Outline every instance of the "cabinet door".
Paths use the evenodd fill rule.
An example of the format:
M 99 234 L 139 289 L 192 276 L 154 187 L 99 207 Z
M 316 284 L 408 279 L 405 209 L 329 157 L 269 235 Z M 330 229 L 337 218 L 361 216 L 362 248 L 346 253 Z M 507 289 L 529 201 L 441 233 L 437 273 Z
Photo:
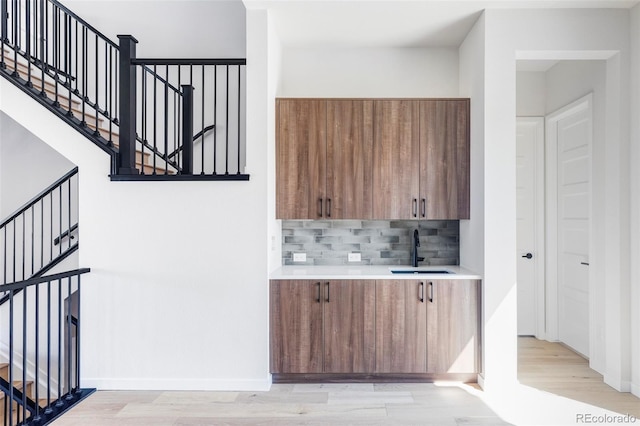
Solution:
M 324 373 L 365 373 L 373 371 L 375 360 L 375 282 L 360 280 L 333 280 L 324 284 Z
M 427 327 L 428 331 L 427 350 L 427 359 L 428 373 L 474 373 L 478 371 L 480 347 L 479 316 L 480 282 L 475 280 L 436 280 L 428 282 L 429 287 L 428 291 L 429 297 L 427 313 Z
M 373 101 L 359 100 L 327 100 L 327 200 L 326 216 L 332 219 L 372 219 L 372 200 L 373 190 L 372 186 L 373 172 L 372 161 L 373 151 Z
M 427 335 L 427 320 L 426 316 L 425 281 L 401 280 L 378 280 L 376 284 L 376 373 L 425 373 L 427 369 L 427 357 L 426 353 Z
M 279 280 L 270 282 L 270 323 L 271 373 L 322 373 L 322 301 L 320 297 L 321 282 L 313 281 L 301 281 Z
M 317 219 L 323 217 L 326 177 L 326 100 L 292 99 L 278 99 L 276 106 L 277 115 L 276 146 L 276 191 L 277 219 Z
M 375 219 L 413 219 L 418 217 L 419 177 L 419 108 L 418 101 L 408 100 L 375 100 L 374 105 L 374 113 L 373 186 L 374 190 L 373 213 Z
M 469 152 L 469 100 L 464 98 L 459 100 L 430 100 L 420 101 L 420 217 L 428 219 L 469 219 L 469 169 L 470 165 Z

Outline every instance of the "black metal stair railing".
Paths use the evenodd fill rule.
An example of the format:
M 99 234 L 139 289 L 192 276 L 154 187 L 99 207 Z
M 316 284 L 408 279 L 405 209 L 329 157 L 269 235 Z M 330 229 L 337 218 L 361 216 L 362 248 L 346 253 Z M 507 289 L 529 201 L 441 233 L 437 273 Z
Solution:
M 246 59 L 153 59 L 136 57 L 136 40 L 131 36 L 123 34 L 120 38 L 121 70 L 121 147 L 136 142 L 139 157 L 149 156 L 151 163 L 137 171 L 133 171 L 135 159 L 130 149 L 120 150 L 120 173 L 111 180 L 171 180 L 186 176 L 212 180 L 248 180 L 249 176 L 244 173 L 245 121 L 245 106 L 243 102 Z M 127 128 L 124 117 L 136 117 L 136 125 Z
M 89 138 L 114 157 L 113 140 L 117 133 L 119 108 L 118 91 L 118 65 L 119 57 L 118 46 L 89 24 L 56 0 L 0 0 L 1 15 L 0 62 L 0 72 L 17 85 Z
M 82 321 L 80 306 L 81 290 L 81 275 L 91 271 L 87 267 L 43 277 L 34 278 L 9 284 L 0 285 L 0 290 L 8 295 L 8 303 L 0 311 L 2 344 L 6 346 L 7 357 L 4 361 L 3 370 L 7 373 L 0 377 L 0 390 L 3 394 L 3 425 L 47 425 L 96 390 L 81 388 L 81 366 L 80 359 L 81 337 L 80 329 Z
M 5 284 L 40 276 L 53 268 L 78 249 L 79 245 L 77 229 L 78 225 L 78 169 L 77 166 L 41 192 L 5 220 L 0 223 L 0 248 L 2 260 L 2 273 L 0 277 L 0 284 Z M 0 306 L 7 301 L 7 295 L 0 292 Z
M 136 57 L 136 40 L 131 36 L 120 36 L 118 45 L 56 0 L 0 0 L 0 73 L 95 143 L 111 156 L 111 180 L 248 180 L 249 176 L 244 174 L 245 136 L 242 131 L 245 126 L 244 84 L 246 59 L 140 59 Z

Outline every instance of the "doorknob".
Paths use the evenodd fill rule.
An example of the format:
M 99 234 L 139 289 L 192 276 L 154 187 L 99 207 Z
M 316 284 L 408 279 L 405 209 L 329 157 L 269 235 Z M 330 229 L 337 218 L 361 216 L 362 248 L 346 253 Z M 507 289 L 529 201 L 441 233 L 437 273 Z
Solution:
M 527 254 L 522 256 L 522 258 L 532 259 L 533 257 L 532 253 L 527 253 Z

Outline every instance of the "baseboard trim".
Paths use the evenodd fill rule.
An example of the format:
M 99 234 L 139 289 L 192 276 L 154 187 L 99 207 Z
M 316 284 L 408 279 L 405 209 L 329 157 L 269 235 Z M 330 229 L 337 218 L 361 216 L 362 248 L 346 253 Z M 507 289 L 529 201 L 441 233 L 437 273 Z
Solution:
M 272 376 L 273 383 L 430 383 L 440 381 L 451 381 L 467 383 L 477 383 L 477 373 L 445 373 L 439 374 L 405 373 L 319 373 L 315 374 L 301 373 L 274 373 Z
M 616 390 L 620 392 L 631 392 L 631 382 L 627 381 L 620 380 L 619 378 L 613 377 L 610 375 L 604 374 L 603 379 L 604 383 L 610 386 Z
M 631 383 L 631 387 L 630 391 L 631 393 L 639 398 L 640 398 L 640 385 L 632 384 Z
M 195 379 L 149 378 L 82 378 L 82 387 L 88 387 L 95 388 L 99 390 L 160 390 L 183 391 L 268 391 L 271 386 L 271 377 L 266 377 L 262 379 Z

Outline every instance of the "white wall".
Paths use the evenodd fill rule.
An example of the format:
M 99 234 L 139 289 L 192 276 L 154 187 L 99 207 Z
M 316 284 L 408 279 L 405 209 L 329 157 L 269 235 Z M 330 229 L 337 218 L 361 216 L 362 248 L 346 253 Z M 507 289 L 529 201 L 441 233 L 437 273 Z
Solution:
M 457 49 L 443 48 L 353 48 L 349 49 L 321 48 L 295 48 L 289 47 L 282 50 L 282 66 L 281 85 L 277 93 L 281 97 L 458 97 L 458 56 Z
M 116 2 L 105 0 L 63 0 L 63 3 L 79 16 L 116 43 L 118 34 L 131 34 L 138 40 L 137 52 L 139 57 L 169 58 L 173 57 L 190 58 L 208 58 L 212 57 L 227 58 L 245 57 L 246 41 L 245 8 L 241 1 L 227 0 L 205 1 L 182 0 L 158 1 L 122 1 Z
M 4 113 L 0 112 L 0 220 L 4 219 L 21 207 L 39 193 L 74 167 L 73 163 L 58 153 Z
M 505 359 L 515 361 L 516 318 L 515 277 L 515 187 L 512 183 L 515 178 L 515 150 L 513 142 L 515 127 L 516 59 L 607 59 L 607 142 L 606 175 L 607 211 L 606 222 L 608 239 L 605 246 L 608 257 L 604 261 L 611 272 L 607 277 L 606 323 L 607 367 L 605 381 L 618 389 L 628 388 L 628 381 L 623 338 L 629 327 L 629 317 L 624 318 L 623 302 L 626 282 L 623 262 L 613 260 L 613 256 L 624 258 L 624 227 L 628 227 L 624 214 L 624 203 L 620 196 L 629 189 L 624 177 L 628 167 L 622 156 L 628 143 L 628 124 L 623 94 L 628 90 L 628 15 L 626 10 L 486 10 L 486 16 L 485 116 L 485 139 L 492 142 L 485 148 L 485 234 L 487 238 L 485 250 L 485 316 L 504 324 L 496 329 L 496 339 L 485 339 L 490 351 L 500 342 L 507 353 Z M 491 371 L 487 360 L 486 380 L 493 380 L 489 375 Z M 498 372 L 497 376 L 507 380 L 508 375 Z
M 266 147 L 262 137 L 252 133 L 248 141 L 247 171 L 251 174 L 251 182 L 109 182 L 109 157 L 99 149 L 10 84 L 2 80 L 2 110 L 78 165 L 80 176 L 80 220 L 82 231 L 82 247 L 79 260 L 80 266 L 93 268 L 83 281 L 83 385 L 107 389 L 265 389 L 268 385 L 267 281 L 266 166 Z
M 470 97 L 470 220 L 460 222 L 460 264 L 483 275 L 485 262 L 485 208 L 484 204 L 485 194 L 484 164 L 485 160 L 485 119 L 484 115 L 485 105 L 485 18 L 483 14 L 478 20 L 460 47 L 459 52 L 460 74 L 460 96 Z M 483 280 L 483 322 L 482 336 L 483 342 L 483 366 L 481 380 L 489 373 L 498 375 L 499 371 L 493 362 L 494 356 L 499 352 L 498 343 L 493 340 L 495 335 L 492 329 L 487 330 L 487 316 L 484 303 L 490 293 L 486 285 L 487 281 Z M 513 372 L 506 373 L 511 376 Z
M 0 109 L 77 165 L 80 173 L 80 214 L 82 245 L 79 264 L 93 269 L 83 280 L 83 386 L 93 386 L 103 389 L 265 389 L 269 386 L 268 363 L 268 244 L 266 115 L 266 51 L 254 42 L 265 33 L 257 30 L 251 52 L 255 59 L 247 73 L 248 97 L 253 100 L 247 106 L 253 125 L 248 127 L 246 172 L 252 176 L 250 182 L 109 182 L 109 156 L 3 79 Z M 139 56 L 184 57 L 242 57 L 245 53 L 244 7 L 241 2 L 176 2 L 121 2 L 116 9 L 111 2 L 69 2 L 69 6 L 111 37 L 119 33 L 131 33 L 139 39 Z M 223 6 L 238 12 L 219 10 Z M 218 32 L 224 32 L 232 38 L 227 39 Z M 141 24 L 140 16 L 148 17 Z
M 640 5 L 636 5 L 631 12 L 631 77 L 631 106 L 630 110 L 631 120 L 630 139 L 631 143 L 629 160 L 631 173 L 630 178 L 631 185 L 630 190 L 630 222 L 631 226 L 630 233 L 630 256 L 631 272 L 630 281 L 632 285 L 631 294 L 631 335 L 632 350 L 631 354 L 632 366 L 632 376 L 631 391 L 640 398 L 640 170 L 637 166 L 640 162 L 640 120 L 636 119 L 640 116 L 640 65 Z
M 516 102 L 516 115 L 519 117 L 541 117 L 545 115 L 546 111 L 546 84 L 544 72 L 518 71 L 516 78 L 516 91 L 517 95 Z

